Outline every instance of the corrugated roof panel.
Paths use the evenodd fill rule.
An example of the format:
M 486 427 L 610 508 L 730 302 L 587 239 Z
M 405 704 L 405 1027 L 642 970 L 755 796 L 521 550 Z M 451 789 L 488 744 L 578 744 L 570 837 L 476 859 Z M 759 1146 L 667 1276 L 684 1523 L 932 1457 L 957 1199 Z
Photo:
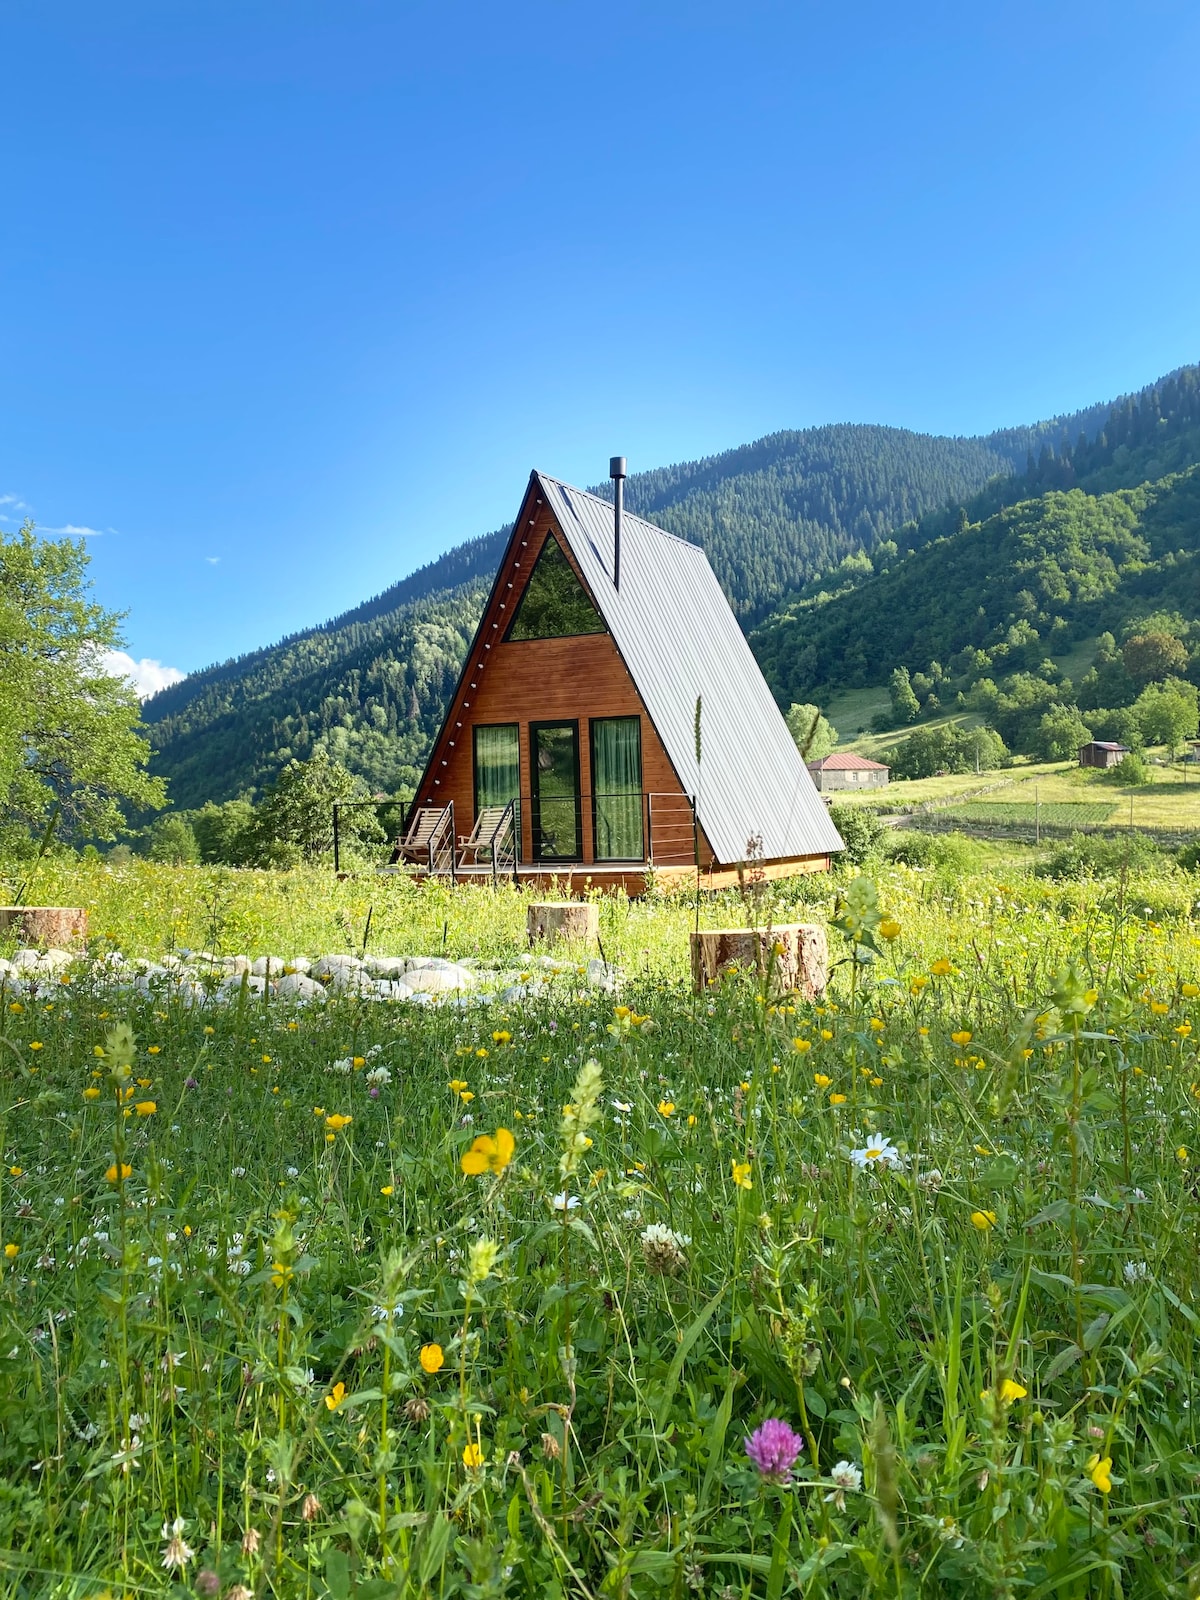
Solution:
M 703 550 L 625 512 L 622 521 L 621 589 L 612 584 L 613 511 L 612 504 L 539 473 L 538 483 L 589 585 L 686 792 L 696 795 L 699 821 L 719 861 L 744 860 L 750 838 L 761 836 L 763 855 L 770 858 L 826 854 L 844 847 Z M 702 761 L 697 765 L 693 741 L 696 697 L 702 699 Z

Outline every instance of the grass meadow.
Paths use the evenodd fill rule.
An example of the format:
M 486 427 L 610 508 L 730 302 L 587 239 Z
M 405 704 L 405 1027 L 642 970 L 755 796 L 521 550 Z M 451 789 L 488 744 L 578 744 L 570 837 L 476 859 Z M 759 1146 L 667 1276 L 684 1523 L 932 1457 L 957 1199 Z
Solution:
M 1196 877 L 1169 866 L 1147 878 L 1056 885 L 981 847 L 970 872 L 883 866 L 856 884 L 848 872 L 701 905 L 702 921 L 828 922 L 835 974 L 823 1001 L 805 1004 L 751 972 L 695 997 L 687 977 L 690 900 L 603 901 L 603 953 L 624 975 L 609 994 L 568 965 L 540 995 L 515 1002 L 390 1004 L 344 992 L 305 1007 L 244 989 L 225 1005 L 180 1001 L 166 978 L 118 985 L 108 954 L 153 958 L 182 948 L 278 955 L 369 949 L 525 969 L 523 895 L 328 876 L 50 862 L 36 898 L 90 907 L 92 958 L 60 974 L 4 982 L 0 1002 L 0 1592 L 16 1596 L 551 1597 L 1172 1596 L 1200 1594 L 1200 941 Z

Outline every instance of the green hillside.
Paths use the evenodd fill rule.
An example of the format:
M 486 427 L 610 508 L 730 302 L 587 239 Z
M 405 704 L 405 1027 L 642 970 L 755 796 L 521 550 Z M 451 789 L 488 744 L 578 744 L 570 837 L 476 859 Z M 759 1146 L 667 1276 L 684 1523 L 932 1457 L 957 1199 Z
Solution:
M 1193 660 L 1177 669 L 1190 675 L 1200 642 L 1192 640 L 1200 604 L 1200 391 L 1197 369 L 1188 369 L 1148 394 L 1115 410 L 1097 440 L 1042 459 L 1006 486 L 1011 502 L 993 510 L 999 487 L 991 485 L 969 505 L 897 531 L 895 554 L 885 549 L 872 563 L 854 562 L 804 592 L 753 632 L 752 645 L 780 700 L 821 700 L 833 693 L 886 685 L 896 667 L 908 669 L 923 704 L 934 695 L 934 709 L 979 684 L 1033 673 L 1057 691 L 1058 699 L 1094 710 L 1129 702 L 1131 683 L 1110 683 L 1107 699 L 1097 700 L 1094 684 L 1068 682 L 1064 664 L 1080 642 L 1108 632 L 1119 638 L 1147 627 L 1180 638 Z
M 839 425 L 775 435 L 717 456 L 632 476 L 626 483 L 629 508 L 705 548 L 743 626 L 761 625 L 754 638 L 773 688 L 785 704 L 816 679 L 807 649 L 814 630 L 830 643 L 819 651 L 828 682 L 868 684 L 891 666 L 885 649 L 858 654 L 837 607 L 851 588 L 863 592 L 889 569 L 905 569 L 963 519 L 1011 502 L 1046 483 L 1126 470 L 1146 456 L 1146 441 L 1130 443 L 1144 411 L 1163 417 L 1161 393 L 1177 376 L 1131 400 L 980 438 L 942 438 L 877 426 Z M 196 673 L 146 702 L 144 714 L 156 752 L 155 768 L 170 779 L 172 800 L 179 808 L 261 791 L 286 760 L 326 749 L 379 790 L 395 794 L 412 788 L 460 666 L 508 529 L 463 544 L 347 614 L 244 657 Z M 1163 463 L 1173 467 L 1192 443 L 1168 420 L 1152 437 Z M 927 569 L 913 566 L 914 586 Z

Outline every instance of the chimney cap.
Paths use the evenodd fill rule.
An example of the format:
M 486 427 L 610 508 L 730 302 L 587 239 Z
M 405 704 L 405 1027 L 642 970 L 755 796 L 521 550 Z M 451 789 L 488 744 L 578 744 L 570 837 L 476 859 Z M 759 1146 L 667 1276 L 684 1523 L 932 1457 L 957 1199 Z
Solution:
M 626 458 L 619 456 L 615 456 L 610 459 L 609 475 L 611 479 L 623 479 L 627 476 L 626 469 Z

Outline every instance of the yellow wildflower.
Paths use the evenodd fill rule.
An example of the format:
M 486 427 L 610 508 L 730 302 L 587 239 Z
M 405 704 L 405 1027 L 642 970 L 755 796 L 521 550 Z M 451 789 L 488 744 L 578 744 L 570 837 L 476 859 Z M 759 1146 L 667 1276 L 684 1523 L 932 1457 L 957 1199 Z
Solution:
M 462 1457 L 464 1466 L 472 1470 L 478 1469 L 482 1466 L 484 1458 L 481 1446 L 475 1442 L 470 1442 L 463 1448 Z
M 1106 1494 L 1110 1493 L 1112 1488 L 1111 1471 L 1113 1459 L 1109 1456 L 1101 1457 L 1097 1454 L 1093 1454 L 1086 1463 L 1086 1470 L 1094 1485 L 1101 1493 Z
M 664 1099 L 659 1102 L 657 1108 L 658 1112 L 665 1118 L 669 1118 L 675 1111 L 675 1103 Z
M 444 1353 L 442 1347 L 436 1343 L 431 1343 L 422 1346 L 419 1352 L 419 1361 L 423 1371 L 429 1375 L 433 1375 L 440 1371 L 444 1364 Z
M 888 941 L 893 940 L 898 936 L 901 930 L 901 925 L 894 919 L 889 917 L 883 919 L 880 923 L 877 930 L 880 937 Z
M 815 1073 L 813 1080 L 816 1087 L 823 1089 L 830 1087 L 832 1080 L 829 1076 L 823 1073 Z
M 336 1113 L 326 1116 L 325 1121 L 326 1126 L 336 1134 L 353 1122 L 352 1115 Z
M 808 1052 L 812 1047 L 812 1041 L 805 1038 L 798 1037 L 793 1040 L 793 1048 L 796 1053 L 803 1054 Z
M 834 1093 L 829 1096 L 829 1102 L 831 1106 L 838 1106 L 846 1103 L 847 1097 L 844 1093 Z
M 957 1046 L 961 1047 L 967 1045 L 972 1041 L 973 1035 L 971 1031 L 963 1029 L 952 1033 L 951 1038 L 953 1043 Z
M 971 1223 L 981 1232 L 985 1233 L 995 1226 L 997 1221 L 996 1212 L 978 1210 L 971 1213 Z
M 752 1163 L 740 1163 L 735 1160 L 731 1163 L 732 1169 L 732 1176 L 735 1186 L 747 1190 L 751 1190 L 753 1186 L 751 1177 Z
M 465 1175 L 480 1175 L 488 1171 L 498 1174 L 502 1172 L 512 1160 L 515 1148 L 515 1139 L 507 1128 L 498 1128 L 494 1137 L 486 1135 L 476 1137 L 470 1149 L 461 1155 L 460 1166 Z
M 330 1393 L 325 1396 L 325 1406 L 332 1412 L 338 1410 L 347 1397 L 346 1385 L 340 1381 L 333 1386 Z
M 118 1164 L 114 1163 L 105 1171 L 105 1178 L 109 1183 L 114 1184 L 124 1181 L 132 1176 L 132 1167 L 124 1163 Z
M 157 1105 L 155 1101 L 151 1100 L 146 1100 L 135 1104 L 134 1109 L 138 1117 L 146 1117 L 156 1114 L 157 1110 Z

